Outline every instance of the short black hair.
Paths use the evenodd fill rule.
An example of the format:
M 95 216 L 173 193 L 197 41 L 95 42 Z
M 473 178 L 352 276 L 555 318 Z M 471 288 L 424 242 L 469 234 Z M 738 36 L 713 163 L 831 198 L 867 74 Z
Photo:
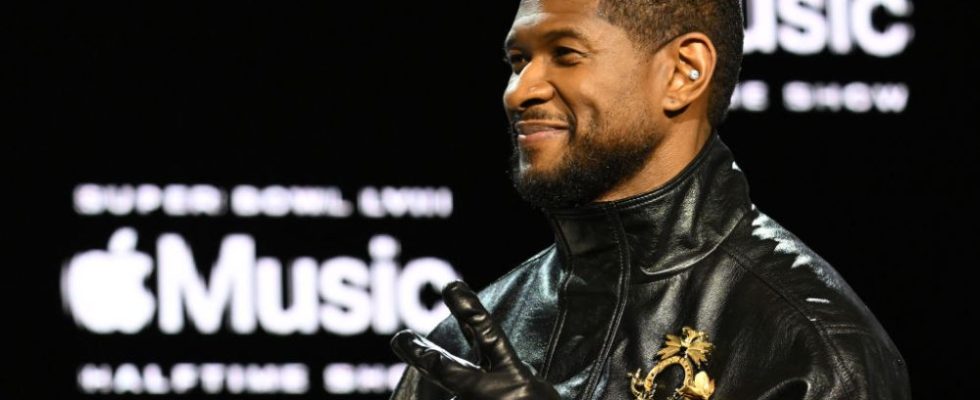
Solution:
M 641 49 L 655 50 L 668 41 L 688 32 L 701 32 L 708 36 L 716 48 L 717 62 L 712 85 L 709 89 L 708 112 L 709 123 L 716 128 L 725 118 L 738 77 L 742 59 L 742 51 L 744 31 L 741 0 L 600 0 L 598 11 L 600 15 L 611 23 L 624 29 Z

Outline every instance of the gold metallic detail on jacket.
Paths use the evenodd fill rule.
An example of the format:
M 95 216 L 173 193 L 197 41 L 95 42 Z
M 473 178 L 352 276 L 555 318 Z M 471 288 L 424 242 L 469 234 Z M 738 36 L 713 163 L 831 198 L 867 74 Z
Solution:
M 706 364 L 709 356 L 714 347 L 708 340 L 708 334 L 689 327 L 683 327 L 681 337 L 667 333 L 665 343 L 663 348 L 657 352 L 658 363 L 641 379 L 641 369 L 637 369 L 633 374 L 627 374 L 631 380 L 631 391 L 636 400 L 652 400 L 657 388 L 654 382 L 656 376 L 667 368 L 676 365 L 682 368 L 684 372 L 684 379 L 682 387 L 675 389 L 674 394 L 669 398 L 674 399 L 708 400 L 714 391 L 715 383 L 705 371 L 700 371 L 702 364 Z

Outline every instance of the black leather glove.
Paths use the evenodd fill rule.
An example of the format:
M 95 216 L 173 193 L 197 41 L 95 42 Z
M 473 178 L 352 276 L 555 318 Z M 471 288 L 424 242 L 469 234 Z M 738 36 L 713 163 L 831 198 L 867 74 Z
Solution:
M 443 289 L 444 301 L 459 324 L 463 333 L 476 353 L 479 360 L 479 366 L 454 355 L 410 330 L 404 330 L 395 334 L 391 341 L 392 349 L 403 361 L 419 370 L 423 376 L 463 400 L 560 400 L 559 396 L 552 385 L 535 376 L 530 367 L 519 360 L 510 342 L 479 300 L 476 294 L 462 281 L 454 281 Z

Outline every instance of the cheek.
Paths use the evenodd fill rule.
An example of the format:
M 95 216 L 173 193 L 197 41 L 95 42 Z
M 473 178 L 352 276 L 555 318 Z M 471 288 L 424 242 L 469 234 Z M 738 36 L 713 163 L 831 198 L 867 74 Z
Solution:
M 607 81 L 603 88 L 605 92 L 603 97 L 606 102 L 605 106 L 608 111 L 607 116 L 624 122 L 644 117 L 653 111 L 652 105 L 656 103 L 656 95 L 653 83 L 637 69 L 628 71 L 622 71 L 618 78 Z
M 629 79 L 614 81 L 604 82 L 595 82 L 587 87 L 583 86 L 580 107 L 577 113 L 580 118 L 578 125 L 583 128 L 591 126 L 609 127 L 636 118 L 638 114 L 646 112 L 642 105 L 644 101 L 644 97 L 639 88 L 630 84 Z
M 573 71 L 566 70 L 560 81 L 554 82 L 559 95 L 567 105 L 579 132 L 583 134 L 591 127 L 612 125 L 619 121 L 635 119 L 638 113 L 648 112 L 650 85 L 646 78 L 635 68 L 625 68 L 612 64 L 584 66 Z
M 613 100 L 610 95 L 609 90 L 602 81 L 598 81 L 593 77 L 582 77 L 578 79 L 569 79 L 562 88 L 562 97 L 568 106 L 576 125 L 577 132 L 585 134 L 590 127 L 607 118 Z

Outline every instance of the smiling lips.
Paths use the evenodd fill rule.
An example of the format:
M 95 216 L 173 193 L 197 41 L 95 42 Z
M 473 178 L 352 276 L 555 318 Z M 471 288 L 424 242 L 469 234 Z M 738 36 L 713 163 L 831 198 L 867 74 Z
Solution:
M 569 126 L 563 122 L 542 120 L 521 120 L 514 125 L 518 133 L 517 138 L 519 143 L 524 144 L 530 144 L 546 140 L 553 139 L 568 133 Z

